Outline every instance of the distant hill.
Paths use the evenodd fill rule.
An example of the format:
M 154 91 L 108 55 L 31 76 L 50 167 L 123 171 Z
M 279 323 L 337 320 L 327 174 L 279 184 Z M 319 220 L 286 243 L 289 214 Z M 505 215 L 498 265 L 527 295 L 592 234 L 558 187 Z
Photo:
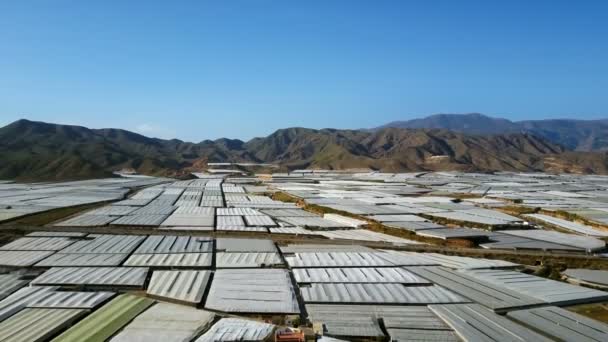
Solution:
M 279 130 L 267 137 L 254 139 L 244 146 L 259 159 L 271 162 L 278 162 L 290 168 L 312 167 L 337 169 L 366 167 L 386 171 L 421 170 L 478 170 L 482 171 L 497 170 L 542 170 L 542 155 L 557 154 L 565 150 L 561 147 L 533 136 L 519 134 L 499 136 L 474 136 L 443 130 L 399 129 L 389 128 L 372 132 L 327 129 L 317 130 L 297 128 Z
M 598 120 L 583 120 L 561 119 L 519 121 L 515 122 L 501 118 L 495 118 L 476 113 L 471 114 L 438 114 L 419 119 L 391 122 L 376 129 L 381 129 L 389 127 L 398 128 L 427 128 L 446 129 L 471 134 L 479 134 L 483 135 L 494 134 L 525 133 L 533 134 L 565 147 L 570 150 L 583 151 L 608 151 L 608 119 Z
M 242 156 L 222 141 L 206 141 L 196 144 L 181 141 L 150 138 L 129 131 L 118 129 L 89 129 L 84 127 L 52 124 L 25 120 L 19 120 L 0 129 L 0 179 L 72 179 L 109 176 L 114 171 L 123 168 L 131 168 L 146 174 L 176 176 L 187 171 L 187 168 L 197 164 L 204 164 L 208 159 L 234 161 L 242 159 L 249 160 L 246 151 Z
M 197 143 L 150 138 L 121 129 L 90 129 L 82 127 L 19 120 L 0 129 L 0 179 L 36 180 L 73 179 L 109 176 L 115 170 L 130 168 L 144 174 L 170 176 L 178 176 L 202 169 L 209 162 L 248 162 L 280 164 L 283 169 L 305 168 L 309 167 L 337 169 L 352 168 L 368 168 L 385 171 L 457 170 L 468 171 L 558 171 L 607 173 L 607 156 L 602 153 L 589 153 L 569 152 L 563 147 L 537 135 L 522 133 L 495 135 L 474 135 L 442 129 L 418 129 L 384 128 L 371 131 L 353 130 L 290 128 L 279 130 L 266 137 L 256 138 L 246 142 L 234 139 L 207 140 Z

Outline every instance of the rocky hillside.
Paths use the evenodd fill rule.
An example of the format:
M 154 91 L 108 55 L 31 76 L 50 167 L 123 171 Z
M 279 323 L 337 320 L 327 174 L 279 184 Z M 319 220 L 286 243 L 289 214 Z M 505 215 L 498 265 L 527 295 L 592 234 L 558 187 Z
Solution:
M 564 151 L 562 147 L 531 135 L 520 134 L 491 136 L 477 136 L 443 130 L 402 129 L 390 128 L 369 132 L 345 130 L 316 130 L 297 128 L 279 130 L 268 137 L 255 139 L 245 144 L 245 148 L 260 160 L 280 163 L 291 168 L 311 167 L 339 169 L 368 167 L 374 169 L 389 171 L 418 170 L 476 170 L 480 171 L 499 170 L 542 170 L 542 157 L 546 155 L 558 154 Z
M 178 140 L 166 140 L 151 138 L 120 129 L 89 129 L 84 127 L 52 124 L 20 120 L 0 129 L 0 179 L 73 179 L 109 176 L 113 171 L 125 168 L 132 168 L 142 173 L 148 174 L 173 176 L 182 173 L 189 167 L 196 164 L 203 164 L 208 160 L 251 160 L 251 158 L 232 149 L 221 141 L 204 141 L 198 144 L 189 143 Z
M 608 120 L 583 120 L 561 119 L 519 121 L 515 122 L 501 118 L 495 118 L 476 113 L 472 114 L 438 114 L 419 119 L 392 122 L 376 129 L 381 129 L 389 127 L 399 128 L 438 129 L 444 129 L 466 133 L 487 135 L 496 134 L 521 133 L 533 134 L 565 147 L 571 150 L 584 151 L 608 151 Z
M 548 170 L 597 173 L 606 173 L 607 157 L 601 153 L 583 153 L 566 151 L 563 147 L 533 134 L 521 133 L 498 135 L 474 135 L 440 129 L 415 129 L 385 128 L 372 131 L 294 128 L 282 129 L 266 137 L 253 139 L 247 142 L 229 139 L 207 140 L 197 143 L 150 138 L 124 130 L 114 129 L 97 129 L 20 120 L 0 129 L 0 179 L 38 180 L 87 178 L 108 176 L 113 171 L 129 167 L 145 174 L 179 176 L 204 167 L 207 161 L 278 163 L 284 170 L 309 167 L 341 169 L 346 168 L 368 168 L 385 171 L 444 170 L 481 171 L 537 171 Z

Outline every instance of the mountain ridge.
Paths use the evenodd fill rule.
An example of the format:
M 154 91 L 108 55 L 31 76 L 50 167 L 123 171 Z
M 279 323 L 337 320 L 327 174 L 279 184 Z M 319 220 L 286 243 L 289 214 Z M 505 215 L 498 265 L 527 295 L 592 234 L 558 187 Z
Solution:
M 121 129 L 91 129 L 80 126 L 62 125 L 24 120 L 19 120 L 0 129 L 0 179 L 37 180 L 77 179 L 109 176 L 114 171 L 128 167 L 144 174 L 179 177 L 203 169 L 207 162 L 246 162 L 279 164 L 283 170 L 306 168 L 327 168 L 331 169 L 362 168 L 391 172 L 449 170 L 472 171 L 532 171 L 608 173 L 607 155 L 600 153 L 583 154 L 569 151 L 560 145 L 533 134 L 525 133 L 512 133 L 497 135 L 474 135 L 446 129 L 408 129 L 391 127 L 369 131 L 332 129 L 313 129 L 298 127 L 280 129 L 267 136 L 244 141 L 233 139 L 202 140 L 199 144 L 175 139 L 167 140 L 149 137 Z
M 394 121 L 373 129 L 383 129 L 388 127 L 405 128 L 441 128 L 471 134 L 479 134 L 486 135 L 514 133 L 518 132 L 534 134 L 561 145 L 571 150 L 588 152 L 593 151 L 608 151 L 608 119 L 581 120 L 577 119 L 550 119 L 514 121 L 498 117 L 493 117 L 478 113 L 470 113 L 468 114 L 437 114 L 425 117 L 402 121 Z

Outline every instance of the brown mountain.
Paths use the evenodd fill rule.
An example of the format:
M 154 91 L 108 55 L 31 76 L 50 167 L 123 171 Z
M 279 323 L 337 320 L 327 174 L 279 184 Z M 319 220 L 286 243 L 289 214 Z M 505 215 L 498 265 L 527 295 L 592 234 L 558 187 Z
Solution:
M 337 169 L 362 167 L 386 171 L 443 170 L 488 171 L 506 170 L 515 171 L 560 171 L 605 173 L 608 169 L 606 155 L 599 153 L 566 152 L 563 147 L 531 134 L 473 135 L 438 129 L 410 129 L 388 128 L 373 131 L 293 128 L 282 129 L 264 138 L 256 138 L 246 142 L 228 139 L 208 140 L 198 143 L 150 138 L 124 130 L 114 129 L 97 129 L 20 120 L 0 129 L 0 179 L 38 180 L 86 178 L 108 176 L 113 171 L 129 167 L 145 174 L 176 176 L 198 169 L 208 161 L 234 162 L 238 161 L 276 163 L 287 169 L 312 167 Z
M 518 133 L 524 133 L 533 134 L 563 146 L 570 150 L 585 151 L 608 151 L 608 119 L 590 120 L 560 119 L 513 121 L 502 118 L 491 117 L 477 113 L 469 114 L 437 114 L 426 117 L 404 121 L 394 121 L 376 129 L 383 129 L 388 127 L 401 128 L 430 129 L 445 129 L 469 134 L 486 135 Z
M 148 174 L 173 176 L 197 162 L 211 160 L 224 160 L 231 161 L 251 159 L 245 151 L 236 151 L 220 141 L 204 141 L 198 144 L 189 143 L 174 139 L 170 140 L 150 138 L 124 130 L 116 129 L 89 129 L 85 127 L 53 124 L 23 120 L 19 120 L 0 129 L 0 179 L 72 179 L 109 176 L 113 171 L 125 168 L 132 168 L 142 173 Z
M 542 170 L 542 156 L 562 153 L 564 149 L 560 146 L 531 135 L 519 134 L 491 136 L 477 136 L 443 130 L 402 129 L 390 128 L 370 132 L 331 129 L 317 130 L 297 128 L 279 130 L 267 137 L 255 139 L 245 144 L 245 148 L 252 152 L 258 159 L 270 162 L 277 162 L 290 168 L 311 167 L 340 169 L 367 167 L 386 171 L 455 169 L 472 171 L 509 170 Z

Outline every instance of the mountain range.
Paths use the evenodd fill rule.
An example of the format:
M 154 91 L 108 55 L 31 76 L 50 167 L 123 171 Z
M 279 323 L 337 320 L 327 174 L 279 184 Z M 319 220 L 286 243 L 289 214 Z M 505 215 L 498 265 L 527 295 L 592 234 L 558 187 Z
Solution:
M 279 164 L 282 170 L 302 168 L 328 168 L 332 169 L 365 168 L 390 172 L 434 170 L 491 171 L 537 171 L 591 173 L 608 174 L 608 156 L 602 152 L 592 152 L 578 147 L 586 144 L 562 124 L 530 125 L 525 127 L 542 127 L 543 135 L 531 130 L 515 128 L 524 124 L 474 114 L 461 116 L 460 122 L 457 116 L 435 116 L 425 119 L 400 122 L 370 130 L 357 130 L 290 128 L 278 130 L 267 137 L 255 138 L 246 142 L 235 139 L 204 140 L 198 143 L 151 138 L 121 129 L 89 129 L 84 127 L 20 120 L 0 128 L 0 179 L 33 180 L 77 179 L 109 176 L 114 171 L 129 168 L 144 174 L 168 176 L 180 176 L 205 169 L 207 162 L 246 162 Z M 504 123 L 505 130 L 493 126 L 488 128 L 483 121 Z M 592 144 L 600 144 L 599 128 Z M 575 137 L 571 140 L 559 141 L 558 136 Z M 557 127 L 553 132 L 545 127 Z M 581 132 L 589 128 L 580 128 Z
M 486 135 L 516 133 L 526 133 L 535 135 L 561 145 L 570 150 L 581 151 L 608 151 L 608 119 L 592 120 L 559 119 L 512 121 L 502 118 L 496 118 L 476 113 L 471 114 L 439 114 L 412 120 L 391 122 L 376 129 L 380 129 L 388 127 L 403 128 L 432 128 L 452 130 L 469 134 Z

